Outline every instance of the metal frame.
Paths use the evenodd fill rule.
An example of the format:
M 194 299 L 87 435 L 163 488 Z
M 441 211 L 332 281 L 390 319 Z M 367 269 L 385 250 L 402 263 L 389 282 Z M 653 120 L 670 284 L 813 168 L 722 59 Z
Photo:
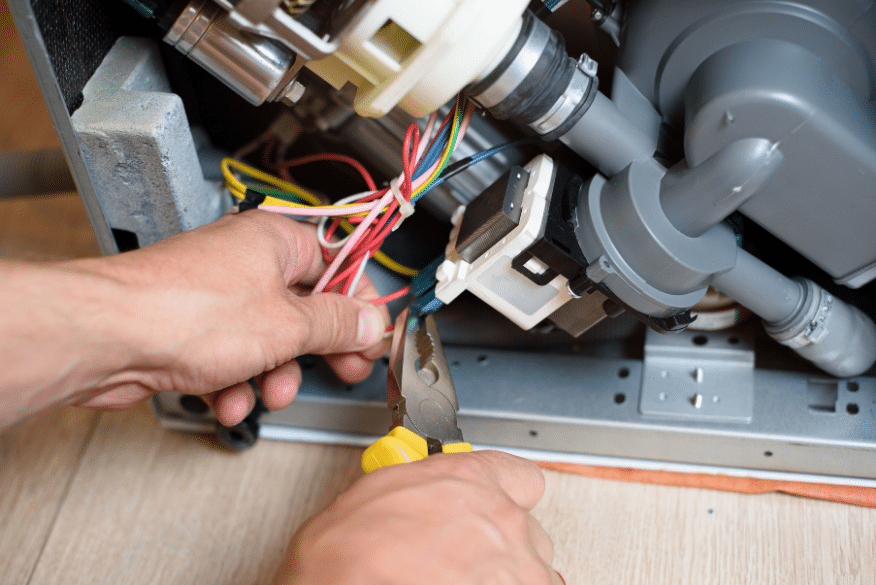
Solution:
M 726 377 L 724 368 L 738 368 L 738 357 L 724 361 L 708 354 L 678 370 L 690 375 L 677 390 L 690 399 L 687 413 L 642 414 L 641 406 L 651 389 L 651 373 L 666 365 L 653 357 L 656 347 L 670 351 L 682 344 L 725 352 L 730 345 L 742 353 L 751 351 L 750 340 L 739 338 L 736 332 L 703 333 L 687 332 L 670 336 L 648 336 L 652 356 L 639 360 L 445 347 L 459 398 L 459 426 L 472 444 L 510 449 L 523 449 L 536 458 L 590 463 L 766 477 L 810 476 L 809 481 L 873 486 L 876 479 L 876 377 L 837 380 L 823 375 L 749 368 L 752 387 L 738 387 L 739 371 Z M 324 442 L 364 445 L 387 431 L 391 420 L 385 401 L 386 366 L 380 363 L 368 381 L 345 387 L 318 364 L 306 369 L 305 383 L 294 404 L 284 411 L 269 413 L 262 418 L 262 436 L 295 440 L 317 439 Z M 163 426 L 191 431 L 210 432 L 216 423 L 210 414 L 199 416 L 186 411 L 174 394 L 163 394 L 155 400 L 155 411 Z M 716 417 L 714 411 L 696 409 L 696 386 L 712 378 L 724 379 L 720 401 L 738 405 L 751 399 L 750 419 Z M 741 392 L 744 398 L 734 401 L 734 395 Z
M 93 183 L 85 163 L 79 151 L 78 145 L 69 115 L 30 2 L 26 0 L 9 0 L 8 4 L 33 68 L 51 118 L 81 197 L 101 251 L 105 255 L 117 253 L 118 248 L 101 206 Z
M 725 356 L 711 348 L 733 345 L 730 333 L 708 334 L 704 350 L 698 353 L 695 333 L 672 337 L 648 338 L 649 349 L 644 360 L 446 347 L 461 406 L 459 423 L 467 439 L 477 445 L 497 446 L 544 460 L 561 460 L 583 463 L 876 486 L 876 377 L 839 380 L 816 374 L 752 368 L 745 344 Z M 261 421 L 262 437 L 364 445 L 386 432 L 391 418 L 385 403 L 386 367 L 380 363 L 371 377 L 361 384 L 347 387 L 328 374 L 319 364 L 306 370 L 305 384 L 294 405 L 284 411 L 266 414 Z M 29 1 L 10 0 L 11 8 L 102 251 L 107 255 L 118 251 L 77 143 L 67 111 Z M 153 401 L 157 416 L 164 426 L 191 431 L 212 431 L 216 426 L 213 417 L 184 410 L 177 394 L 162 394 Z M 665 413 L 652 409 L 653 396 L 671 392 L 654 385 L 654 374 L 669 370 L 677 367 L 678 393 Z M 710 398 L 696 386 L 714 377 L 722 393 L 717 404 L 737 406 L 735 414 L 708 407 Z M 688 342 L 690 352 L 678 349 Z

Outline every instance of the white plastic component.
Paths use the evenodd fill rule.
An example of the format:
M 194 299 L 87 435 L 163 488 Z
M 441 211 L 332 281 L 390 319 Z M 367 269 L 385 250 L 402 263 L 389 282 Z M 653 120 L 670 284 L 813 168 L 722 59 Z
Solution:
M 329 57 L 308 63 L 307 67 L 338 88 L 349 82 L 358 88 L 355 103 L 356 112 L 363 116 L 380 117 L 398 105 L 416 118 L 430 113 L 448 101 L 465 86 L 488 73 L 508 51 L 519 33 L 522 22 L 521 16 L 528 4 L 527 0 L 374 0 L 362 8 L 340 48 Z
M 552 187 L 554 162 L 545 154 L 534 158 L 525 168 L 531 174 L 523 198 L 520 222 L 510 233 L 472 263 L 464 261 L 456 251 L 456 243 L 464 207 L 458 208 L 452 219 L 454 226 L 445 253 L 446 258 L 437 271 L 436 298 L 447 304 L 464 291 L 469 290 L 523 329 L 530 329 L 572 299 L 567 290 L 565 277 L 559 275 L 546 285 L 539 286 L 511 266 L 512 260 L 531 245 L 538 237 L 546 220 L 547 199 Z

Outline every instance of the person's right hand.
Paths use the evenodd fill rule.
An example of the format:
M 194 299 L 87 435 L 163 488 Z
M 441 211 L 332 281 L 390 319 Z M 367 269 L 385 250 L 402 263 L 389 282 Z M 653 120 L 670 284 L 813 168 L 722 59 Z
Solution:
M 433 455 L 422 461 L 381 468 L 357 481 L 323 511 L 306 522 L 293 538 L 275 583 L 282 585 L 558 585 L 565 582 L 552 567 L 553 541 L 530 513 L 544 492 L 544 476 L 532 462 L 500 452 L 481 451 L 472 453 Z

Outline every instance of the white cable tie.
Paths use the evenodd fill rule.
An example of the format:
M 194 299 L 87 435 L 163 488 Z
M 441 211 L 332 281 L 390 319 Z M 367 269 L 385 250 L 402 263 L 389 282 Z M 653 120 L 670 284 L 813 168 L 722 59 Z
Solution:
M 403 197 L 398 186 L 398 178 L 393 178 L 390 182 L 390 188 L 399 205 L 399 209 L 400 219 L 392 229 L 393 232 L 397 230 L 402 224 L 405 219 L 414 213 L 414 206 Z

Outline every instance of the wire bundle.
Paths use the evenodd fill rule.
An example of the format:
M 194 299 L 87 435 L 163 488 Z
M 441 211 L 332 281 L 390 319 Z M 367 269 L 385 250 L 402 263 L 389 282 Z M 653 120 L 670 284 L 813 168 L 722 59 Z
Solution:
M 369 190 L 341 200 L 333 205 L 324 205 L 318 197 L 297 185 L 270 175 L 234 159 L 225 158 L 222 162 L 222 169 L 229 190 L 237 199 L 245 200 L 249 189 L 266 196 L 259 209 L 300 217 L 320 217 L 319 234 L 325 259 L 329 266 L 312 291 L 316 293 L 330 289 L 352 295 L 361 279 L 368 261 L 373 258 L 390 268 L 411 277 L 416 272 L 389 259 L 379 250 L 385 239 L 413 210 L 413 204 L 441 182 L 439 178 L 468 128 L 475 106 L 460 95 L 455 106 L 445 118 L 430 142 L 437 119 L 435 112 L 430 117 L 422 136 L 419 127 L 413 123 L 407 128 L 402 151 L 403 173 L 389 182 L 390 186 L 379 190 L 365 168 L 355 160 L 343 155 L 314 155 L 277 164 L 278 170 L 319 160 L 332 160 L 350 165 L 360 173 Z M 407 288 L 373 301 L 377 305 L 405 296 Z M 246 184 L 235 176 L 233 170 L 246 175 L 262 184 Z M 331 241 L 340 227 L 349 234 L 339 241 Z

